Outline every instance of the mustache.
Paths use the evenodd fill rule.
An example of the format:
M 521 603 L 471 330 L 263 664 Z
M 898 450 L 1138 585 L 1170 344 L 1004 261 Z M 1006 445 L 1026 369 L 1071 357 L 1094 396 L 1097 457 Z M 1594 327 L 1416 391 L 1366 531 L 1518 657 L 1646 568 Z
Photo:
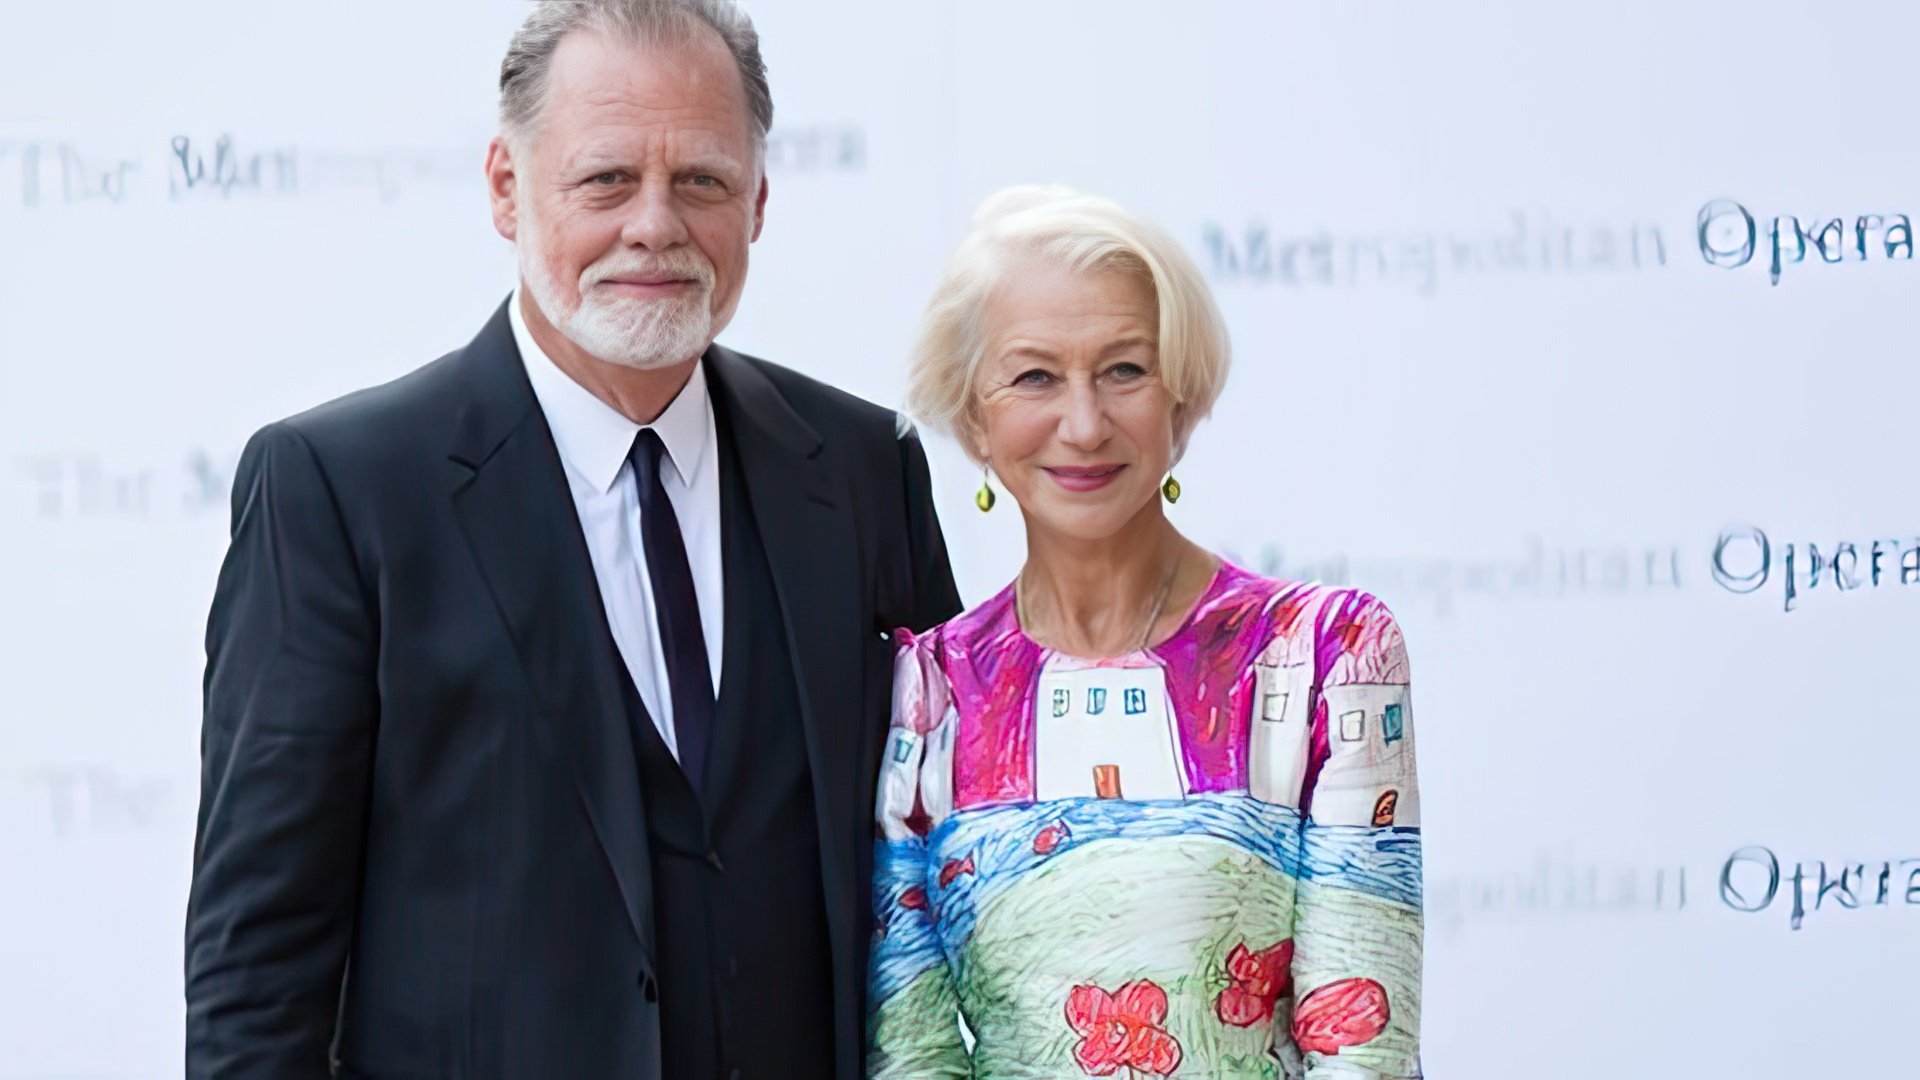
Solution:
M 657 276 L 679 278 L 695 281 L 705 288 L 712 288 L 715 278 L 715 270 L 707 259 L 694 251 L 683 250 L 652 255 L 625 253 L 607 258 L 590 265 L 582 275 L 580 286 L 582 292 L 601 282 L 615 277 L 632 276 Z

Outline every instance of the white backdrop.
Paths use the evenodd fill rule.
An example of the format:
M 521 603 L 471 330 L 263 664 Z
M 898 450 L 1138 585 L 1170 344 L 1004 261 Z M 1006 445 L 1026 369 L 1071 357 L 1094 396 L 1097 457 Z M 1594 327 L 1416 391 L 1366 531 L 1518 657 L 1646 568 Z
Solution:
M 1210 273 L 1235 335 L 1237 362 L 1226 399 L 1182 466 L 1181 527 L 1255 569 L 1355 582 L 1387 598 L 1408 632 L 1420 718 L 1428 869 L 1427 1069 L 1441 1080 L 1920 1075 L 1911 1022 L 1920 957 L 1920 714 L 1912 695 L 1920 593 L 1920 494 L 1910 464 L 1920 267 L 1899 214 L 1920 214 L 1914 71 L 1920 9 L 1899 1 L 1366 4 L 1113 0 L 759 0 L 777 108 L 768 227 L 729 343 L 896 402 L 906 347 L 939 265 L 980 196 L 1011 181 L 1064 182 L 1113 196 L 1173 229 Z M 512 254 L 489 228 L 479 172 L 498 61 L 524 0 L 350 0 L 298 5 L 236 0 L 0 2 L 0 683 L 0 1077 L 146 1078 L 179 1074 L 182 922 L 195 808 L 202 625 L 225 535 L 227 473 L 247 433 L 272 419 L 408 369 L 468 340 L 511 284 Z M 941 508 L 970 601 L 1003 584 L 1021 558 L 1016 514 L 972 509 L 977 473 L 936 443 Z

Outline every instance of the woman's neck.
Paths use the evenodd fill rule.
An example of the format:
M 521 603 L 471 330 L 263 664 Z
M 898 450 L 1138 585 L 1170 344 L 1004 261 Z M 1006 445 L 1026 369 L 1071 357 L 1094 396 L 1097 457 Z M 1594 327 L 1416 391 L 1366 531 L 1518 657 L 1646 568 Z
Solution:
M 1116 657 L 1160 640 L 1163 633 L 1177 627 L 1212 577 L 1216 564 L 1210 555 L 1183 537 L 1154 503 L 1117 535 L 1095 541 L 1080 540 L 1028 526 L 1028 557 L 1017 586 L 1022 629 L 1030 638 L 1056 651 L 1086 658 Z

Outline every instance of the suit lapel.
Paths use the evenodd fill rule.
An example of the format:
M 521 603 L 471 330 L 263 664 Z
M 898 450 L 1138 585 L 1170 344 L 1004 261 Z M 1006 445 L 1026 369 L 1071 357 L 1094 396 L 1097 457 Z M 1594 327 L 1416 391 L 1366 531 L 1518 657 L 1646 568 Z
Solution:
M 454 508 L 541 709 L 535 733 L 550 757 L 565 764 L 612 869 L 636 935 L 651 959 L 651 885 L 643 814 L 632 735 L 592 564 L 554 441 L 529 384 L 503 306 L 465 353 L 472 390 L 449 455 L 458 472 L 452 495 Z
M 824 880 L 828 883 L 830 927 L 836 959 L 863 940 L 865 928 L 852 925 L 831 891 L 855 872 L 857 831 L 846 826 L 866 812 L 865 793 L 859 791 L 861 742 L 860 599 L 858 552 L 847 491 L 821 460 L 824 444 L 819 434 L 795 413 L 765 374 L 731 351 L 714 345 L 705 356 L 718 408 L 726 408 L 741 475 L 779 599 L 778 612 L 794 664 L 815 801 Z
M 710 744 L 703 790 L 714 801 L 727 799 L 743 762 L 749 760 L 757 721 L 766 722 L 775 718 L 750 716 L 745 710 L 745 685 L 757 677 L 750 669 L 754 657 L 751 649 L 753 620 L 769 613 L 755 610 L 755 591 L 748 579 L 751 568 L 745 553 L 759 548 L 742 546 L 740 531 L 753 527 L 747 496 L 737 463 L 737 453 L 724 411 L 716 400 L 716 433 L 720 439 L 722 551 L 724 569 L 722 667 L 721 683 L 714 714 L 715 728 Z

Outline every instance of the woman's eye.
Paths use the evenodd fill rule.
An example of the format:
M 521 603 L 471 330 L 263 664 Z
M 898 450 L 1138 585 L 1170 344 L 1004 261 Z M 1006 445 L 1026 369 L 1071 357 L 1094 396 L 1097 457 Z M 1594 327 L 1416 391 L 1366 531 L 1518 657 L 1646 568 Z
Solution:
M 1144 368 L 1136 364 L 1127 362 L 1114 365 L 1107 373 L 1124 381 L 1142 377 L 1147 373 Z
M 1043 386 L 1052 381 L 1051 373 L 1038 369 L 1034 369 L 1021 374 L 1014 381 L 1014 385 L 1035 386 Z

